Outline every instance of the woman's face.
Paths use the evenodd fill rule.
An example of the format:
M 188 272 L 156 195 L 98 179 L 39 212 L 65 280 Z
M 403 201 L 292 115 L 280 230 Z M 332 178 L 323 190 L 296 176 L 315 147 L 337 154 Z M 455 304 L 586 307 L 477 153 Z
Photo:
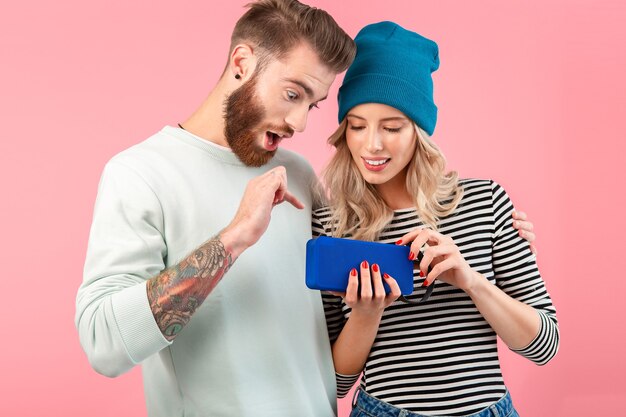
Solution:
M 347 115 L 346 139 L 349 150 L 362 176 L 368 183 L 372 184 L 380 191 L 387 191 L 396 190 L 401 192 L 405 191 L 405 183 L 407 167 L 413 157 L 416 147 L 416 134 L 413 122 L 402 112 L 387 105 L 375 103 L 367 103 L 352 108 Z

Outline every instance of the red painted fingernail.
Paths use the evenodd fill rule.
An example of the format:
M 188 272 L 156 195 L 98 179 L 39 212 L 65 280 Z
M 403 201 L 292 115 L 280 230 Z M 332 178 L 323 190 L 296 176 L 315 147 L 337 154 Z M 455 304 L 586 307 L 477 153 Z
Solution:
M 389 279 L 391 277 L 386 273 L 384 273 L 383 276 L 385 279 Z
M 402 240 L 403 241 L 401 238 L 400 240 L 396 241 L 396 245 L 398 245 L 402 244 Z
M 353 268 L 350 273 L 350 275 L 355 276 L 357 275 L 357 272 L 355 268 Z
M 423 284 L 421 285 L 424 287 L 428 286 L 429 285 L 427 281 L 428 280 L 424 280 Z
M 411 251 L 409 254 L 409 255 L 408 259 L 410 260 L 414 260 L 415 258 L 415 254 Z
M 373 272 L 378 272 L 379 268 L 377 264 L 373 264 L 372 267 Z
M 368 264 L 367 261 L 363 261 L 361 265 L 362 268 L 364 269 L 368 268 Z
M 425 276 L 424 272 L 420 270 L 419 274 L 421 278 L 425 277 Z

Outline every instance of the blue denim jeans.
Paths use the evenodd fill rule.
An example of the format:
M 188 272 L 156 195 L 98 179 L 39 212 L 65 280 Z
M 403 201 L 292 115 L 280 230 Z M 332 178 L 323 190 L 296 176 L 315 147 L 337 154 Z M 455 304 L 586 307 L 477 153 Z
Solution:
M 426 415 L 415 413 L 398 408 L 371 396 L 358 388 L 353 401 L 353 408 L 349 417 L 427 417 Z M 507 392 L 500 400 L 488 407 L 477 413 L 466 416 L 468 417 L 520 417 L 513 406 L 510 394 Z

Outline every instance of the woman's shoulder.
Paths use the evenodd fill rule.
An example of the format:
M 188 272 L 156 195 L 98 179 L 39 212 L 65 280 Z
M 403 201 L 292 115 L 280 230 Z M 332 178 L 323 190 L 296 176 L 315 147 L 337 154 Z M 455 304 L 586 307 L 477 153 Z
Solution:
M 459 203 L 454 211 L 454 215 L 470 211 L 479 210 L 483 210 L 493 205 L 494 186 L 495 182 L 491 179 L 475 178 L 461 178 L 457 181 L 462 194 Z
M 490 188 L 493 190 L 503 187 L 496 180 L 489 178 L 459 178 L 458 182 L 460 186 L 464 189 L 468 189 L 469 190 L 479 188 Z
M 461 187 L 465 190 L 473 190 L 471 189 L 490 187 L 494 180 L 489 179 L 477 178 L 459 178 L 458 182 Z
M 491 179 L 463 178 L 459 180 L 459 186 L 463 189 L 464 197 L 484 193 L 490 193 L 494 200 L 498 200 L 501 198 L 508 198 L 508 194 L 503 186 L 495 180 Z
M 499 190 L 503 190 L 502 186 L 498 183 L 492 179 L 486 178 L 460 178 L 458 181 L 459 187 L 462 189 L 463 195 L 462 199 L 474 198 L 478 195 L 485 195 L 487 194 L 492 195 L 496 194 Z
M 467 178 L 463 178 L 459 180 L 459 185 L 463 193 L 462 197 L 455 211 L 457 212 L 488 209 L 492 211 L 498 208 L 509 204 L 510 199 L 505 189 L 499 183 L 492 179 Z

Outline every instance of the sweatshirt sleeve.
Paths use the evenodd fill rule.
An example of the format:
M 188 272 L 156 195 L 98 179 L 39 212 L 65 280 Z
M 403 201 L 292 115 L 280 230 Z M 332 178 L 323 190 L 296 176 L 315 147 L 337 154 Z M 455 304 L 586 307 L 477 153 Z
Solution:
M 147 298 L 146 281 L 159 273 L 165 268 L 166 244 L 162 234 L 163 226 L 162 211 L 157 197 L 145 181 L 133 169 L 112 160 L 105 168 L 100 181 L 89 239 L 82 284 L 77 292 L 75 324 L 78 330 L 80 342 L 92 367 L 101 374 L 112 377 L 118 376 L 170 344 L 163 336 L 155 321 Z
M 539 365 L 545 364 L 555 356 L 558 350 L 560 337 L 556 311 L 546 287 L 537 267 L 535 256 L 530 250 L 528 242 L 519 236 L 518 232 L 513 228 L 512 212 L 514 208 L 509 197 L 504 189 L 498 184 L 492 181 L 492 193 L 494 212 L 495 229 L 493 239 L 493 264 L 497 286 L 513 298 L 534 308 L 541 319 L 540 331 L 529 345 L 521 349 L 512 350 Z

